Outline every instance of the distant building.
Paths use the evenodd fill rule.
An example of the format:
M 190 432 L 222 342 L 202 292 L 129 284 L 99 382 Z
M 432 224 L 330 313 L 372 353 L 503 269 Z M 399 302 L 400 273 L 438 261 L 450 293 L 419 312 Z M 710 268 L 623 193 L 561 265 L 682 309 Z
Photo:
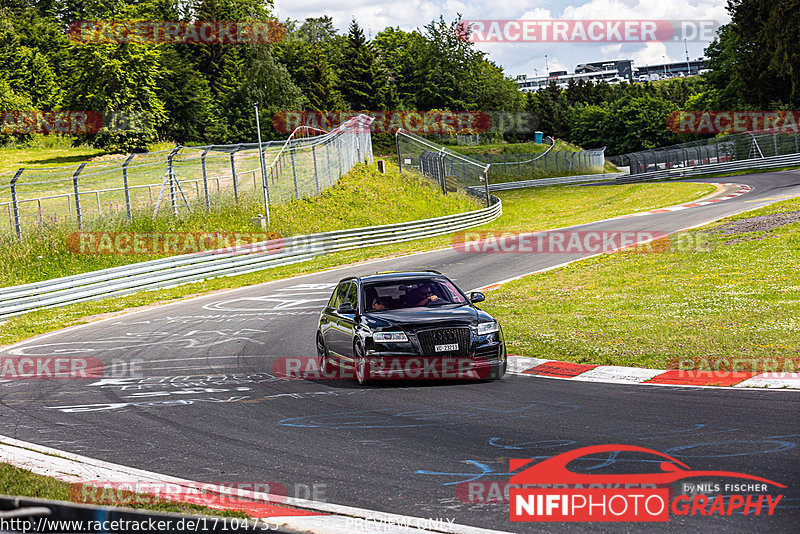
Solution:
M 630 59 L 586 63 L 577 65 L 574 73 L 570 74 L 565 71 L 551 71 L 548 76 L 536 76 L 518 75 L 515 80 L 520 90 L 524 92 L 534 92 L 553 83 L 562 88 L 566 88 L 570 80 L 589 80 L 597 82 L 604 81 L 610 84 L 615 84 L 625 81 L 633 83 L 648 80 L 667 79 L 675 77 L 696 75 L 702 70 L 707 70 L 706 62 L 702 59 L 664 64 L 635 67 Z

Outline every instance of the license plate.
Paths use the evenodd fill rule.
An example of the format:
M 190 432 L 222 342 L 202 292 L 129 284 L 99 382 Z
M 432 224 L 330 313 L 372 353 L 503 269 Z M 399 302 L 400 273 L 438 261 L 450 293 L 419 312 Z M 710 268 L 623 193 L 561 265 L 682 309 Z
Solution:
M 441 345 L 435 345 L 435 350 L 436 352 L 440 352 L 457 351 L 458 349 L 458 344 L 445 344 Z

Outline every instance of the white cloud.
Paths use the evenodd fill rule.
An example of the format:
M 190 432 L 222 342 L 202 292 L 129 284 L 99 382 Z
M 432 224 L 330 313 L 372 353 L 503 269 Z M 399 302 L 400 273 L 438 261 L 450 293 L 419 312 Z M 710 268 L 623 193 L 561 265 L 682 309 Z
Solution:
M 667 52 L 666 45 L 661 42 L 649 42 L 639 49 L 630 54 L 635 64 L 638 65 L 659 64 L 667 62 L 672 62 L 673 60 Z
M 397 27 L 407 31 L 422 27 L 442 15 L 446 21 L 453 21 L 459 12 L 466 19 L 525 19 L 529 20 L 578 19 L 620 20 L 625 19 L 656 20 L 714 20 L 721 24 L 730 21 L 723 2 L 719 0 L 548 0 L 521 1 L 515 0 L 413 0 L 389 2 L 382 0 L 348 0 L 334 4 L 326 0 L 275 0 L 276 13 L 279 18 L 301 20 L 307 17 L 326 15 L 331 16 L 337 29 L 344 32 L 354 16 L 370 37 L 388 26 Z M 551 70 L 573 70 L 575 65 L 605 59 L 634 59 L 637 65 L 663 62 L 665 54 L 668 60 L 683 60 L 685 56 L 682 42 L 629 44 L 601 43 L 595 45 L 564 43 L 481 43 L 478 48 L 489 53 L 491 60 L 503 67 L 508 76 L 523 73 L 533 74 L 534 67 L 541 74 L 544 70 L 544 54 L 548 55 Z M 706 42 L 689 42 L 690 55 L 693 59 L 702 56 Z
M 612 44 L 600 47 L 600 50 L 602 59 L 616 59 L 620 57 L 621 51 L 623 46 L 620 42 L 616 44 Z

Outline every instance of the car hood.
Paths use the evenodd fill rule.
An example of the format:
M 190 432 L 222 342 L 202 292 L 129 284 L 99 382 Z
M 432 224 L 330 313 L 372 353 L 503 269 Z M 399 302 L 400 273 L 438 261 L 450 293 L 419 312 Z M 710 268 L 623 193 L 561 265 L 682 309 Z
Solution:
M 367 324 L 370 328 L 380 330 L 393 327 L 400 327 L 407 330 L 415 330 L 423 327 L 428 328 L 446 324 L 450 326 L 471 326 L 477 324 L 478 320 L 492 320 L 487 314 L 472 307 L 466 306 L 440 308 L 436 307 L 424 307 L 371 312 L 365 316 Z

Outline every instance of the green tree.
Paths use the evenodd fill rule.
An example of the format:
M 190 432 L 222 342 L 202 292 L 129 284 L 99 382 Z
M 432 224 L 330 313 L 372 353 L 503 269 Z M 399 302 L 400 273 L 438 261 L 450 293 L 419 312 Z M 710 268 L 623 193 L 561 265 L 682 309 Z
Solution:
M 395 92 L 389 81 L 388 74 L 376 55 L 370 43 L 368 43 L 358 23 L 353 19 L 350 25 L 347 42 L 342 58 L 342 63 L 340 67 L 341 77 L 341 93 L 353 110 L 379 111 L 388 110 L 395 106 L 397 101 Z
M 313 64 L 310 79 L 310 83 L 307 95 L 309 102 L 311 108 L 317 111 L 326 112 L 338 109 L 342 109 L 343 105 L 341 93 L 336 89 L 334 73 L 327 59 L 318 45 L 313 46 L 314 54 Z

